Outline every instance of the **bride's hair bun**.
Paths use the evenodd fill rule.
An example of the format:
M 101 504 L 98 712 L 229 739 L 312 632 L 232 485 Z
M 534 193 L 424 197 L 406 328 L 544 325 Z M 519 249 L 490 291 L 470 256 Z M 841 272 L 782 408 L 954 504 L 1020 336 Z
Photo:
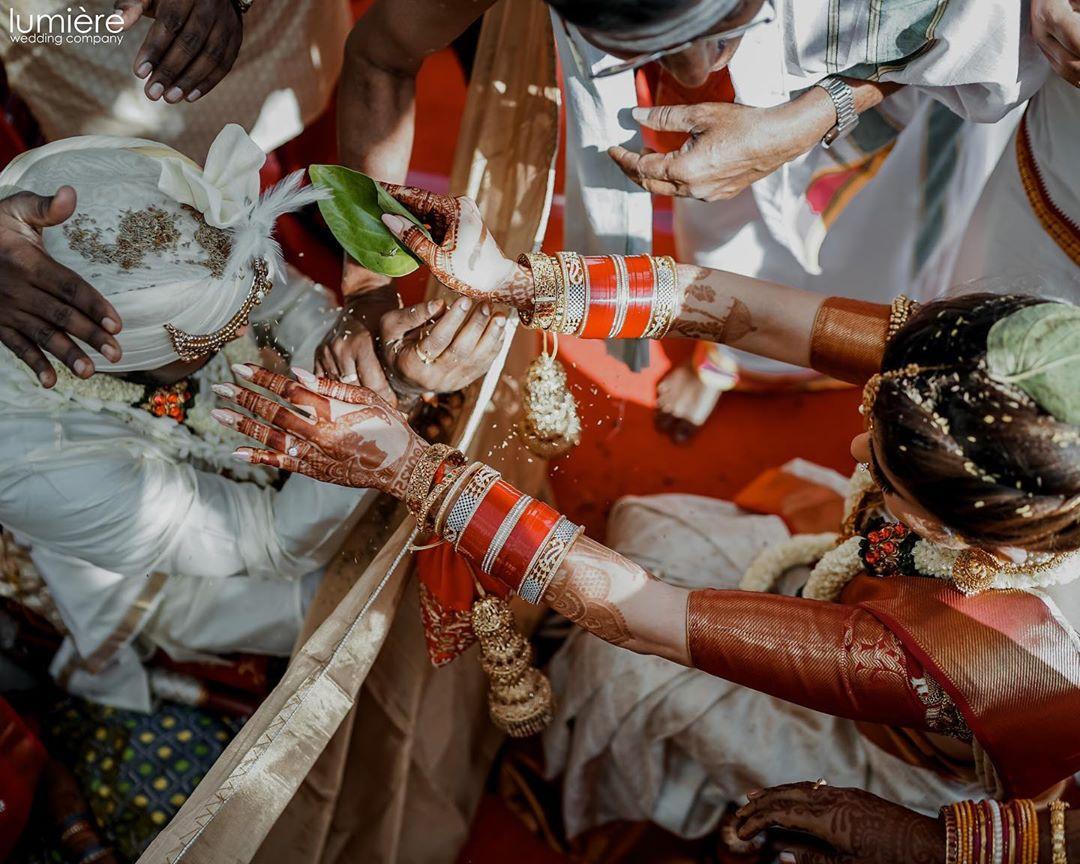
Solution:
M 1054 416 L 1019 384 L 1005 379 L 987 364 L 987 340 L 994 325 L 1018 311 L 1049 302 L 1035 297 L 1016 295 L 971 294 L 932 302 L 922 307 L 889 343 L 882 366 L 884 372 L 915 364 L 921 371 L 883 381 L 874 406 L 874 451 L 903 488 L 927 510 L 970 542 L 992 546 L 1012 546 L 1035 551 L 1062 551 L 1080 548 L 1080 427 Z

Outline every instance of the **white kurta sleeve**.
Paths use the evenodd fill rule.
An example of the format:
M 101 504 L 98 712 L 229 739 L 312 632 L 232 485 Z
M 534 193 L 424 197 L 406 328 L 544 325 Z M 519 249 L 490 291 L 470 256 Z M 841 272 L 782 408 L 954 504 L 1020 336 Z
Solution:
M 296 579 L 328 562 L 365 507 L 358 506 L 374 493 L 322 484 L 301 476 L 292 476 L 279 491 L 233 480 L 126 446 L 66 452 L 60 447 L 55 458 L 42 458 L 40 448 L 31 461 L 0 474 L 0 523 L 31 541 L 121 575 L 144 575 L 151 572 L 207 577 L 239 575 L 278 579 Z

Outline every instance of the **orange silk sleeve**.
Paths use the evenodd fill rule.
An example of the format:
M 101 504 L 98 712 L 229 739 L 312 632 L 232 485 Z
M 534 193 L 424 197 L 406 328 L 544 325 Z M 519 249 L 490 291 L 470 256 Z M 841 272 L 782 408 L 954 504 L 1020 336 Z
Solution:
M 810 364 L 813 369 L 845 382 L 862 385 L 880 369 L 887 338 L 891 306 L 840 297 L 830 297 L 825 300 L 817 313 L 811 335 Z
M 687 641 L 693 666 L 730 681 L 827 714 L 863 721 L 919 728 L 927 727 L 926 710 L 910 683 L 922 668 L 907 654 L 899 640 L 871 614 L 851 606 L 755 592 L 704 589 L 692 592 L 688 604 Z

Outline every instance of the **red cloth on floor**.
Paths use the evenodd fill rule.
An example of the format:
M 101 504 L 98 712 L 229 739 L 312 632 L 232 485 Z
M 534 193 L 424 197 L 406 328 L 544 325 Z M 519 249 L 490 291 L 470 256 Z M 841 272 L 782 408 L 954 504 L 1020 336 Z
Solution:
M 41 771 L 48 758 L 45 747 L 7 701 L 0 696 L 0 800 L 5 804 L 0 813 L 0 861 L 5 861 L 18 841 L 26 825 L 33 803 Z

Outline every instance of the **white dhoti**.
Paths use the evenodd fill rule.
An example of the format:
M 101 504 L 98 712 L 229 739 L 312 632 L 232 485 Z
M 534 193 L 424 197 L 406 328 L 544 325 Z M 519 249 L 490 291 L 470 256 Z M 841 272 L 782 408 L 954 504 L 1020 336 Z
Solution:
M 972 282 L 973 288 L 997 291 L 1014 290 L 1080 302 L 1080 159 L 1077 154 L 1077 144 L 1080 139 L 1080 91 L 1056 76 L 1051 76 L 1029 104 L 1024 125 L 1002 155 L 980 198 L 959 250 L 952 282 L 959 287 Z M 1025 133 L 1027 147 L 1038 177 L 1021 175 Z
M 980 794 L 975 785 L 963 785 L 897 759 L 866 740 L 851 721 L 812 711 L 653 656 L 639 656 L 582 631 L 576 631 L 552 661 L 550 672 L 554 689 L 560 696 L 556 717 L 543 738 L 549 775 L 563 774 L 563 814 L 570 837 L 611 820 L 650 820 L 683 837 L 699 837 L 714 829 L 729 802 L 744 802 L 747 790 L 825 776 L 832 785 L 859 787 L 919 810 Z M 622 499 L 611 514 L 608 545 L 667 581 L 688 587 L 736 588 L 747 565 L 761 549 L 786 537 L 788 531 L 777 517 L 749 515 L 727 502 L 687 494 Z

